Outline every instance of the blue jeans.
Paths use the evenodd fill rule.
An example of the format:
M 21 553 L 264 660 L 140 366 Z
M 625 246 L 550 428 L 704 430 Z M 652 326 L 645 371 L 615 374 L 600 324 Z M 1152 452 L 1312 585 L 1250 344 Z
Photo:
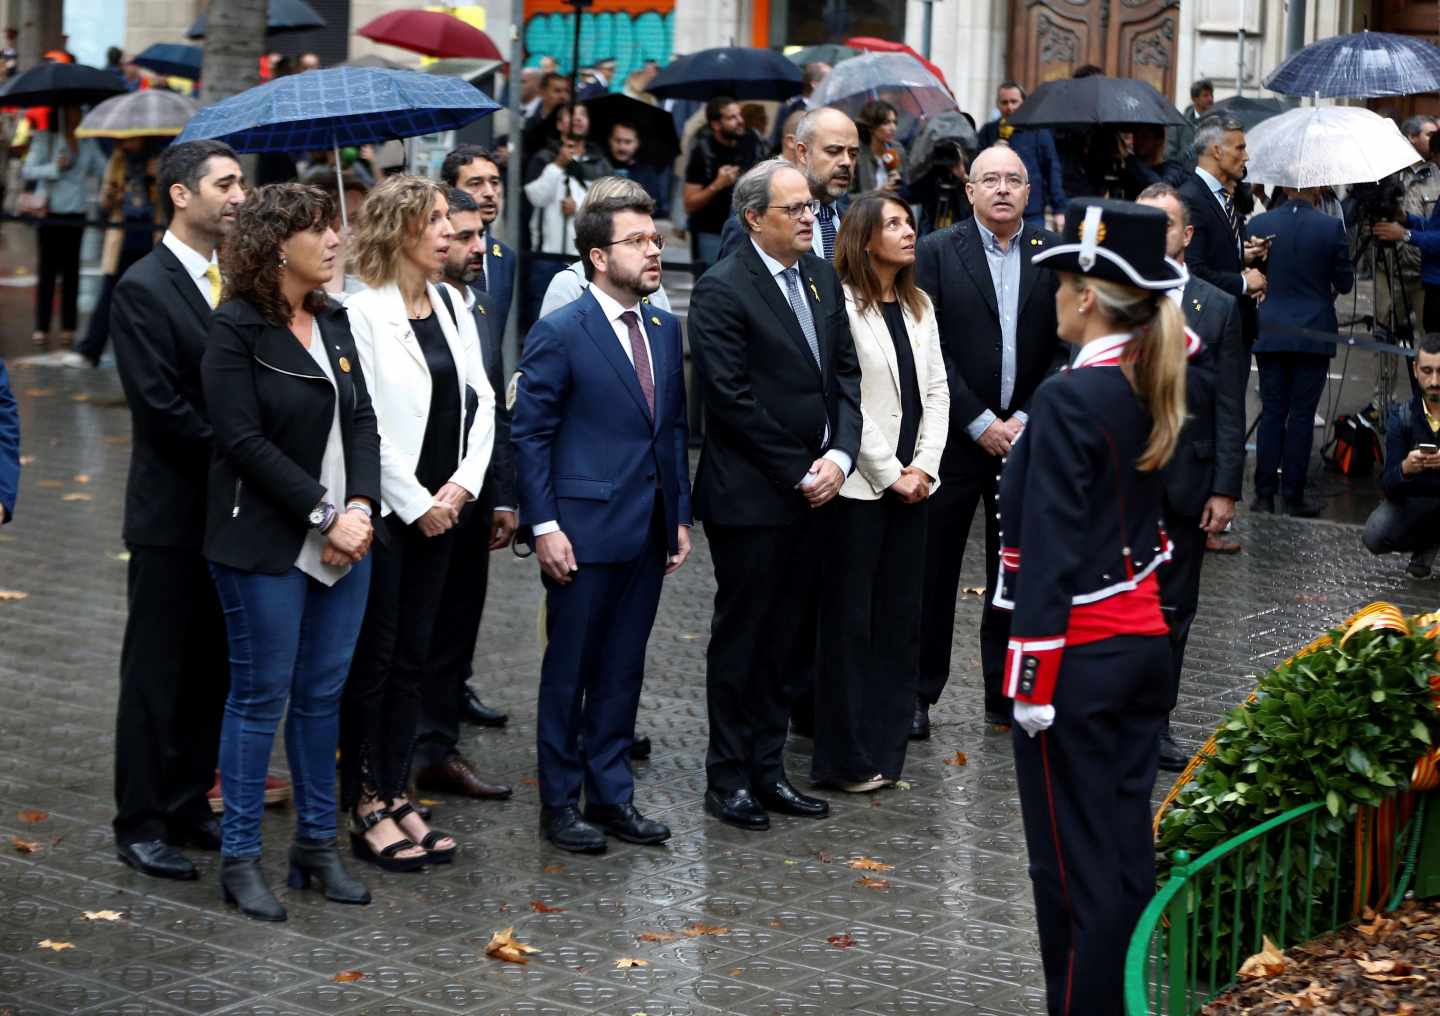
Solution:
M 230 655 L 231 680 L 221 733 L 219 763 L 225 807 L 222 822 L 222 856 L 229 858 L 259 857 L 261 851 L 260 826 L 264 801 L 264 783 L 277 727 L 289 701 L 285 740 L 297 815 L 297 839 L 332 840 L 336 830 L 335 763 L 339 721 L 339 705 L 364 612 L 370 581 L 370 555 L 330 588 L 294 568 L 279 576 L 242 571 L 214 563 L 210 565 L 226 620 Z

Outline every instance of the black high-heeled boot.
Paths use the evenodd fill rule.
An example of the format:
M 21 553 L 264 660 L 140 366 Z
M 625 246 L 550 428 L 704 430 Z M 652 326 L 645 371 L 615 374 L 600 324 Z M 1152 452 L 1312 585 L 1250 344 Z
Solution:
M 326 898 L 337 903 L 363 905 L 371 903 L 371 895 L 366 887 L 346 871 L 341 862 L 336 839 L 326 840 L 295 840 L 289 851 L 290 868 L 287 885 L 292 889 L 308 888 L 312 881 L 316 882 Z
M 236 858 L 224 857 L 222 861 L 220 877 L 222 895 L 226 903 L 237 905 L 242 913 L 255 919 L 280 923 L 288 918 L 286 911 L 266 885 L 259 858 Z

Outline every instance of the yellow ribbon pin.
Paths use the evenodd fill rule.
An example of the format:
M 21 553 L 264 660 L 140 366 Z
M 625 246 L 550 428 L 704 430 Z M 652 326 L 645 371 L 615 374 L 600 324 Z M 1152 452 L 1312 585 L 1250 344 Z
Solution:
M 492 246 L 491 256 L 498 258 L 503 257 L 503 254 L 500 245 L 495 242 Z
M 651 323 L 656 326 L 661 326 L 661 320 L 656 316 L 652 315 L 650 319 Z
M 809 286 L 812 292 L 812 295 L 816 303 L 819 303 L 821 299 L 813 279 L 814 278 L 808 279 Z
M 338 364 L 341 371 L 347 374 L 351 372 L 351 366 L 348 358 L 341 356 L 338 360 Z

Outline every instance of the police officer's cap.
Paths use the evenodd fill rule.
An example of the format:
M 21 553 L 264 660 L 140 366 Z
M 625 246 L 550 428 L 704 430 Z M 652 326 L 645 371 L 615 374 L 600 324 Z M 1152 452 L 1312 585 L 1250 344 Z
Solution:
M 1034 256 L 1033 262 L 1056 270 L 1075 273 L 1144 289 L 1161 290 L 1183 286 L 1189 277 L 1186 268 L 1166 256 L 1167 217 L 1161 209 L 1129 202 L 1095 198 L 1079 198 L 1071 201 L 1066 209 L 1063 242 Z

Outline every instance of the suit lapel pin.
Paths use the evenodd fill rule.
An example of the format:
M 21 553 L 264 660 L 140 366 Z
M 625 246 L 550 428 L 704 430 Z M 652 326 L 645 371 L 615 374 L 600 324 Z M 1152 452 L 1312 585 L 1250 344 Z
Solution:
M 499 258 L 503 257 L 502 251 L 500 245 L 497 243 L 492 244 L 491 257 Z
M 652 315 L 650 318 L 652 325 L 659 326 L 661 325 L 661 321 L 658 316 Z
M 341 371 L 347 374 L 351 372 L 351 366 L 348 358 L 342 356 L 338 358 L 338 365 Z
M 640 299 L 642 304 L 649 305 L 651 301 L 648 296 L 644 296 Z
M 818 304 L 821 300 L 820 295 L 812 277 L 808 281 L 814 300 Z
M 477 307 L 482 315 L 483 316 L 487 314 L 485 307 L 481 304 L 477 303 Z
M 1041 246 L 1041 241 L 1037 238 L 1032 237 L 1029 242 L 1031 246 L 1036 247 Z

